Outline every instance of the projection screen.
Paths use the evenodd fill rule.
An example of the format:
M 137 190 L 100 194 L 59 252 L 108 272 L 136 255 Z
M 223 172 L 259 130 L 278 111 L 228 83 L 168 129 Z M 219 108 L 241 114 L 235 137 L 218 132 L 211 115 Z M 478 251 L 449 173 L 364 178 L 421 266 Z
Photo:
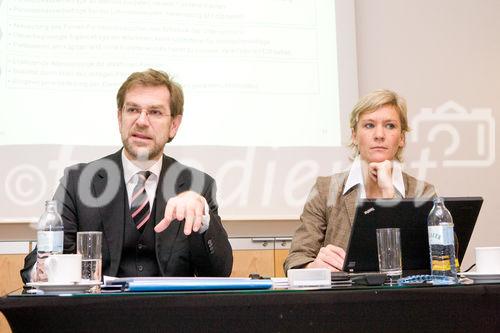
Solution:
M 297 218 L 316 177 L 333 173 L 347 167 L 348 113 L 358 97 L 356 63 L 354 5 L 352 1 L 310 0 L 273 0 L 257 1 L 213 0 L 160 1 L 148 0 L 76 0 L 72 1 L 40 0 L 2 0 L 0 5 L 0 150 L 2 157 L 0 175 L 4 189 L 0 193 L 0 220 L 10 221 L 32 219 L 41 214 L 44 200 L 50 199 L 65 167 L 75 163 L 87 162 L 112 153 L 121 147 L 117 120 L 116 93 L 120 85 L 131 72 L 152 68 L 164 70 L 183 86 L 185 97 L 185 110 L 179 134 L 165 149 L 166 154 L 212 175 L 217 180 L 220 214 L 223 219 L 256 219 Z

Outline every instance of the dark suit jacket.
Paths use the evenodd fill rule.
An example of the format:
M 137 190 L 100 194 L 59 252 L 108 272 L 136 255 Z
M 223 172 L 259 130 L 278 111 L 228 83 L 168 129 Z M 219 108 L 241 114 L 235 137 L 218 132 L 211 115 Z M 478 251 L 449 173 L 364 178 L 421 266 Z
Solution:
M 156 214 L 153 221 L 155 225 L 162 220 L 167 200 L 186 190 L 192 190 L 202 195 L 206 200 L 210 209 L 210 221 L 208 230 L 204 234 L 192 233 L 189 237 L 183 234 L 184 221 L 174 220 L 166 230 L 155 234 L 156 259 L 162 276 L 229 276 L 232 269 L 232 250 L 218 214 L 218 208 L 216 200 L 216 187 L 214 179 L 201 171 L 188 167 L 163 154 L 163 163 L 155 198 Z M 120 264 L 124 235 L 126 192 L 120 151 L 87 164 L 78 164 L 66 169 L 54 197 L 59 203 L 64 225 L 64 253 L 76 253 L 76 232 L 81 231 L 103 231 L 102 255 L 104 275 L 116 276 Z M 24 282 L 30 281 L 29 273 L 36 260 L 36 249 L 25 258 L 25 265 L 21 273 Z

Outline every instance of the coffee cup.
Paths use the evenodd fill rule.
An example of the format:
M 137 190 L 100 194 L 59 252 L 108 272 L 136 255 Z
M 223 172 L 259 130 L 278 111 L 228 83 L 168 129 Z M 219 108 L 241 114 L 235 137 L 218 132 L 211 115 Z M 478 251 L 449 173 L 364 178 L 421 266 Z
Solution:
M 493 274 L 500 274 L 500 247 L 476 247 L 475 251 L 476 261 L 476 273 Z
M 48 257 L 45 261 L 45 267 L 49 283 L 57 283 L 61 284 L 70 283 L 77 283 L 81 281 L 81 272 L 82 258 L 81 254 L 56 254 Z

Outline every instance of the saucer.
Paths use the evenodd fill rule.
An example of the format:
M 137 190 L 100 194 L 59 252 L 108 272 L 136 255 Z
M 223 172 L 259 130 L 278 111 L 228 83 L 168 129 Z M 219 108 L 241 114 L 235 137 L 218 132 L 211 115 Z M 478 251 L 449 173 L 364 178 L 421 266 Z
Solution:
M 468 272 L 463 272 L 465 273 L 460 273 L 460 275 L 468 278 L 473 280 L 475 284 L 476 283 L 500 283 L 500 273 L 488 273 Z
M 91 282 L 85 281 L 87 282 L 83 282 L 63 283 L 39 282 L 35 282 L 27 283 L 26 285 L 37 289 L 42 291 L 45 293 L 69 293 L 67 294 L 74 293 L 84 293 L 93 287 L 98 286 L 102 284 L 101 282 Z

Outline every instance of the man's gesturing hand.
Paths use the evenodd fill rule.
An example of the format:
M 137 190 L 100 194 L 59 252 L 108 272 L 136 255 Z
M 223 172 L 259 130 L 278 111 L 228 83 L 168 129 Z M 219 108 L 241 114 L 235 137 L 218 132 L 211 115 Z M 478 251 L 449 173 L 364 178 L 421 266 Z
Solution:
M 154 230 L 157 232 L 161 232 L 167 228 L 174 219 L 180 221 L 185 220 L 184 229 L 184 234 L 189 235 L 193 232 L 197 232 L 202 225 L 202 218 L 204 214 L 205 200 L 200 194 L 192 191 L 187 191 L 177 195 L 177 196 L 169 199 L 165 209 L 164 218 L 155 226 Z

